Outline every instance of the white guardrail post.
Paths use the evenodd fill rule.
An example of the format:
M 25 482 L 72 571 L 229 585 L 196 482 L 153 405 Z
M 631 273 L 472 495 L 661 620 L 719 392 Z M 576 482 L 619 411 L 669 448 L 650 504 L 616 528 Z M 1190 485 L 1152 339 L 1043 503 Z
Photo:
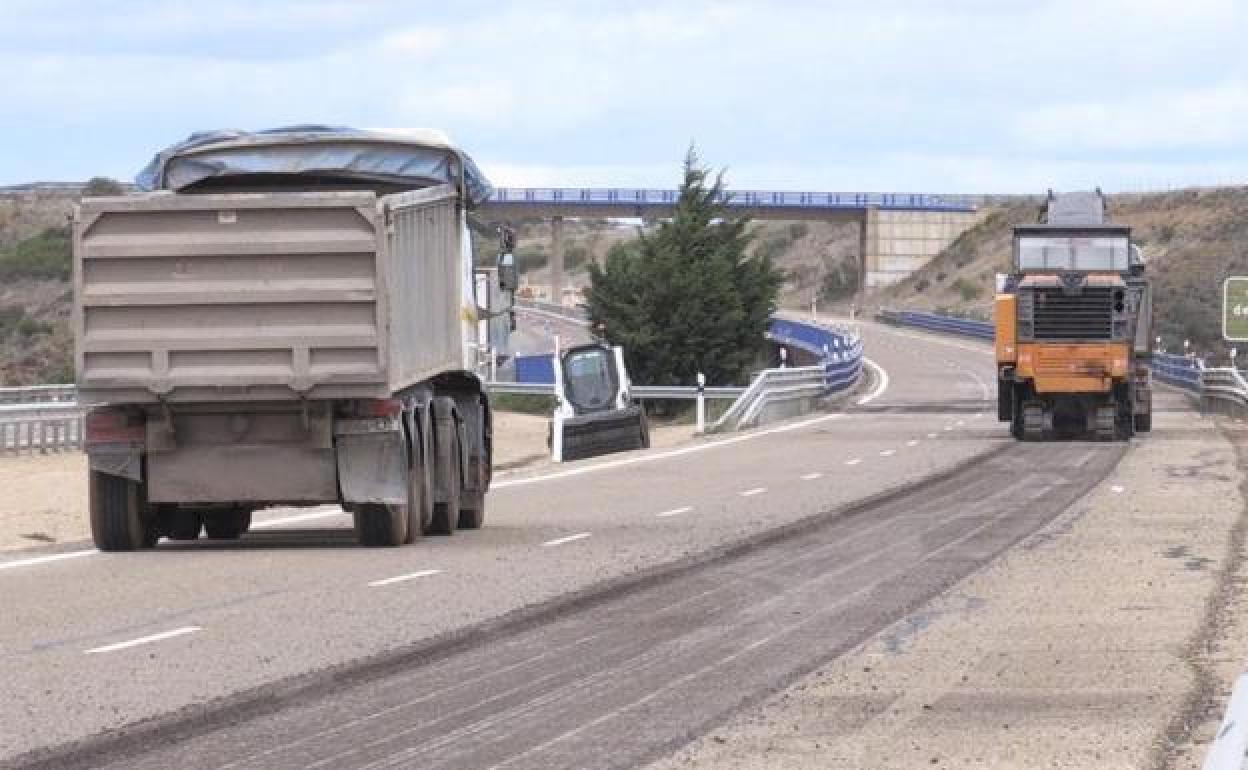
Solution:
M 706 377 L 701 371 L 696 374 L 697 379 L 696 412 L 696 431 L 699 435 L 705 432 L 705 389 Z

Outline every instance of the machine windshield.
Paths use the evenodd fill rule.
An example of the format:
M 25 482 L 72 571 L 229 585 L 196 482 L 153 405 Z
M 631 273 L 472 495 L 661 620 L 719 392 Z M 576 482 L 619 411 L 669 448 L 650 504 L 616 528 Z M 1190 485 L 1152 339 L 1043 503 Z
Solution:
M 1025 270 L 1124 271 L 1128 270 L 1129 244 L 1127 236 L 1033 236 L 1029 235 L 1017 238 L 1016 247 L 1018 269 Z
M 617 381 L 614 358 L 609 350 L 598 347 L 570 351 L 563 360 L 566 393 L 569 400 L 578 412 L 595 411 L 611 408 L 617 391 Z

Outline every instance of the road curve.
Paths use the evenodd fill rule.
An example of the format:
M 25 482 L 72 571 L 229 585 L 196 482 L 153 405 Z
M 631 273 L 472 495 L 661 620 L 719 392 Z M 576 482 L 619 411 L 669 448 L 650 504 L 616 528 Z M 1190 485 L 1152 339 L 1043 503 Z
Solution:
M 144 554 L 94 554 L 0 570 L 7 618 L 0 630 L 0 669 L 9 695 L 0 705 L 0 764 L 35 761 L 35 749 L 53 766 L 99 765 L 115 759 L 140 767 L 148 750 L 177 750 L 178 740 L 225 742 L 242 750 L 250 739 L 213 731 L 245 715 L 256 715 L 275 746 L 301 730 L 323 731 L 298 715 L 315 714 L 346 724 L 363 708 L 346 701 L 439 692 L 438 681 L 460 683 L 529 645 L 550 648 L 590 617 L 611 637 L 611 616 L 637 639 L 589 641 L 559 657 L 550 684 L 602 672 L 595 682 L 651 682 L 658 676 L 674 682 L 733 651 L 717 629 L 779 627 L 770 611 L 809 612 L 812 625 L 756 648 L 760 656 L 789 659 L 792 647 L 809 646 L 805 628 L 854 630 L 805 660 L 827 655 L 918 603 L 1055 512 L 1031 504 L 1006 513 L 983 506 L 929 510 L 931 528 L 916 536 L 914 515 L 897 510 L 879 532 L 854 530 L 878 518 L 834 513 L 899 485 L 993 454 L 1015 493 L 1053 497 L 1076 493 L 1113 451 L 1093 445 L 1087 469 L 1046 464 L 1046 447 L 1016 447 L 992 418 L 983 379 L 992 376 L 991 357 L 979 348 L 867 326 L 868 353 L 890 376 L 887 392 L 845 414 L 824 415 L 714 442 L 574 464 L 546 476 L 509 475 L 492 495 L 487 528 L 402 549 L 362 551 L 351 546 L 346 517 L 331 511 L 300 513 L 237 544 L 166 545 Z M 717 585 L 738 561 L 695 567 L 726 549 L 763 541 L 791 524 L 804 530 L 785 541 L 797 556 L 792 564 L 758 562 L 761 578 L 717 597 L 714 604 L 681 604 L 670 625 L 648 623 L 645 607 L 661 611 L 690 589 L 674 573 Z M 641 757 L 694 733 L 719 714 L 774 688 L 806 664 L 756 666 L 761 676 L 692 710 L 657 739 L 619 756 Z M 526 762 L 548 750 L 483 736 L 444 745 L 440 738 L 485 718 L 493 730 L 506 730 L 484 713 L 530 695 L 538 706 L 552 693 L 535 684 L 431 729 L 452 755 L 468 743 Z M 939 541 L 952 544 L 931 559 L 908 564 Z M 658 648 L 685 652 L 658 660 L 637 656 Z M 845 574 L 835 568 L 869 553 L 876 556 Z M 811 593 L 847 598 L 845 605 L 811 602 Z M 125 734 L 89 735 L 151 719 Z M 490 697 L 508 691 L 491 684 L 470 696 Z M 853 596 L 875 596 L 868 618 Z M 574 719 L 585 703 L 558 699 Z M 912 576 L 879 570 L 887 567 L 920 570 Z M 551 743 L 561 753 L 578 740 Z M 408 714 L 419 733 L 423 716 Z M 666 695 L 643 702 L 657 708 Z

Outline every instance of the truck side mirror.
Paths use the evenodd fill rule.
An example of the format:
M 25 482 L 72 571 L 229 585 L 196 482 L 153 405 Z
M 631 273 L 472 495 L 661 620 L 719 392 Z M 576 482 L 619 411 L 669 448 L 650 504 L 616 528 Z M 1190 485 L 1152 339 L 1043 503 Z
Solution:
M 504 252 L 499 254 L 498 263 L 498 279 L 500 291 L 508 292 L 514 292 L 518 287 L 518 276 L 513 253 L 508 252 Z

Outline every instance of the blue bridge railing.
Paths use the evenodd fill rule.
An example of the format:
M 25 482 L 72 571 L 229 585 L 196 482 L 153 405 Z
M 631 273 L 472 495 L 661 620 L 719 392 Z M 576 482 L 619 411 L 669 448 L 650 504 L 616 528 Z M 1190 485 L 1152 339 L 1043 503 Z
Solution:
M 819 358 L 822 362 L 825 372 L 825 387 L 830 392 L 847 387 L 857 381 L 862 369 L 863 350 L 861 340 L 846 332 L 817 324 L 778 318 L 773 318 L 767 336 L 774 342 L 801 349 Z
M 978 200 L 975 196 L 948 194 L 787 191 L 766 191 L 726 191 L 719 202 L 729 207 L 761 208 L 851 209 L 873 207 L 888 209 L 946 211 L 975 211 Z M 664 207 L 673 205 L 679 196 L 678 191 L 669 189 L 625 188 L 496 188 L 486 205 L 520 205 L 545 204 L 618 206 L 627 205 Z
M 882 310 L 877 317 L 886 322 L 940 332 L 956 334 L 981 339 L 992 340 L 995 336 L 993 324 L 989 322 L 967 319 L 960 319 L 933 313 L 902 310 Z

